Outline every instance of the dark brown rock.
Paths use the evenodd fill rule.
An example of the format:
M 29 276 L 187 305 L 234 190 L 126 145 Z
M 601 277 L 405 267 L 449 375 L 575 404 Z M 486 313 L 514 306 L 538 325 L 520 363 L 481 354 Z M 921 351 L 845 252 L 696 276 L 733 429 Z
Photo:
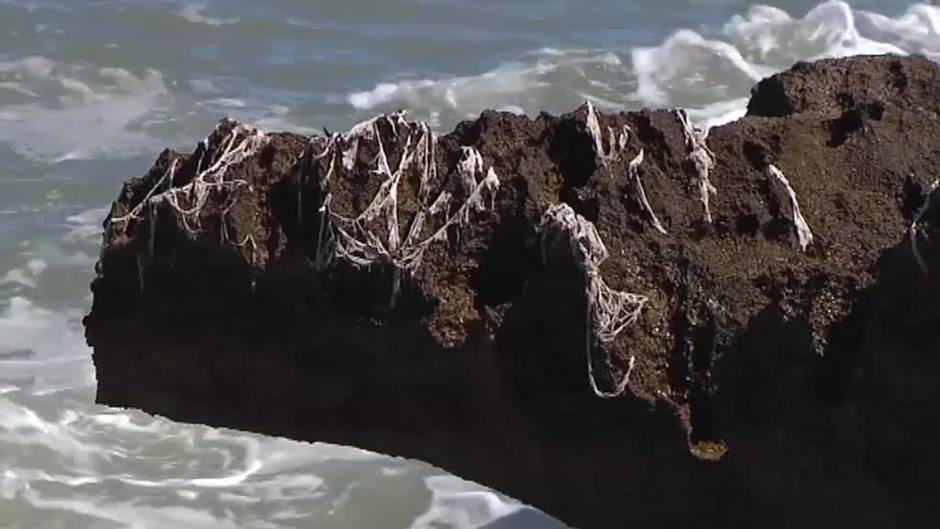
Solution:
M 932 332 L 940 322 L 940 252 L 935 247 L 940 208 L 925 208 L 940 161 L 940 69 L 923 58 L 869 57 L 801 64 L 756 86 L 747 117 L 712 131 L 707 141 L 714 159 L 708 223 L 689 141 L 678 112 L 658 110 L 599 116 L 588 105 L 563 116 L 523 117 L 489 111 L 432 142 L 427 128 L 396 115 L 377 118 L 346 135 L 306 138 L 290 134 L 262 134 L 227 120 L 191 155 L 165 151 L 148 174 L 127 183 L 109 218 L 85 334 L 94 349 L 100 403 L 139 408 L 178 419 L 361 447 L 423 460 L 508 493 L 578 527 L 930 527 L 940 520 L 940 349 Z M 790 198 L 776 168 L 794 192 L 813 239 L 802 251 Z M 598 302 L 642 311 L 618 334 Z M 569 224 L 542 223 L 549 208 Z M 600 150 L 591 132 L 596 118 Z

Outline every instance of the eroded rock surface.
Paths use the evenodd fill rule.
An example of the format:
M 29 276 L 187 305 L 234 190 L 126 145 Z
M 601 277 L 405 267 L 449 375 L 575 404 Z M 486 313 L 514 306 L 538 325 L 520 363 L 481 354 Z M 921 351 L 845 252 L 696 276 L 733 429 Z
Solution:
M 94 348 L 99 402 L 142 409 L 178 419 L 361 447 L 423 460 L 510 494 L 577 527 L 925 527 L 940 523 L 940 346 L 935 335 L 940 313 L 940 190 L 940 68 L 923 58 L 869 57 L 801 64 L 756 86 L 746 118 L 703 134 L 681 112 L 662 110 L 603 115 L 588 104 L 564 116 L 526 117 L 488 111 L 441 137 L 400 115 L 381 116 L 342 134 L 311 138 L 224 121 L 192 154 L 164 151 L 147 174 L 127 182 L 109 217 L 85 334 Z

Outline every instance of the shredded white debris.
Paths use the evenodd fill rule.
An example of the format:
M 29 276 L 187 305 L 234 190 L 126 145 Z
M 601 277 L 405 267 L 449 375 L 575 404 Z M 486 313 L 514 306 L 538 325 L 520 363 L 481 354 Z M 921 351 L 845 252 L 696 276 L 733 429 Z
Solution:
M 113 224 L 121 222 L 125 223 L 132 219 L 139 220 L 141 211 L 147 204 L 149 200 L 156 192 L 160 187 L 164 186 L 168 189 L 172 186 L 172 182 L 180 161 L 179 159 L 174 159 L 167 168 L 161 177 L 138 204 L 127 214 L 119 217 L 113 217 L 110 222 Z
M 638 199 L 642 208 L 649 214 L 651 223 L 656 230 L 663 234 L 667 234 L 667 232 L 653 210 L 647 198 L 639 172 L 639 168 L 644 159 L 644 151 L 642 147 L 636 157 L 629 163 L 628 170 L 629 176 L 633 181 L 637 189 Z
M 616 131 L 611 127 L 607 127 L 607 141 L 608 147 L 605 149 L 603 136 L 595 108 L 592 102 L 586 101 L 587 111 L 586 124 L 589 134 L 593 140 L 596 155 L 604 165 L 619 158 L 628 145 L 632 132 L 631 128 L 625 124 L 622 126 L 620 131 Z
M 613 161 L 619 160 L 627 148 L 633 131 L 628 125 L 624 124 L 619 132 L 615 131 L 612 127 L 608 127 L 608 145 L 605 149 L 603 136 L 595 108 L 592 102 L 588 101 L 585 104 L 587 108 L 586 125 L 589 134 L 593 139 L 596 156 L 604 166 Z M 653 210 L 648 199 L 639 174 L 639 167 L 644 159 L 644 152 L 642 147 L 638 153 L 628 164 L 628 175 L 636 187 L 638 198 L 641 208 L 649 214 L 651 223 L 656 230 L 664 234 L 668 233 Z
M 201 219 L 202 211 L 209 202 L 213 193 L 224 193 L 224 202 L 219 208 L 221 243 L 228 241 L 227 215 L 236 203 L 235 190 L 243 186 L 251 186 L 243 179 L 225 180 L 226 172 L 232 167 L 255 155 L 268 143 L 269 139 L 263 131 L 244 124 L 223 120 L 217 125 L 216 130 L 224 126 L 231 126 L 225 145 L 215 153 L 215 161 L 207 160 L 209 138 L 200 142 L 201 154 L 196 166 L 196 176 L 184 186 L 173 187 L 173 180 L 182 163 L 180 158 L 173 160 L 163 175 L 148 192 L 126 215 L 110 218 L 111 225 L 123 224 L 125 229 L 131 220 L 142 220 L 145 209 L 149 227 L 149 235 L 147 246 L 149 255 L 153 255 L 158 219 L 158 209 L 161 204 L 167 204 L 177 212 L 183 229 L 194 235 L 202 231 Z M 250 233 L 243 241 L 234 245 L 242 248 L 250 243 L 252 248 L 251 260 L 254 265 L 258 247 Z M 143 289 L 143 263 L 139 255 L 138 270 L 140 277 L 141 289 Z M 205 163 L 208 167 L 203 169 Z
M 222 240 L 227 239 L 225 224 L 225 216 L 234 204 L 233 192 L 240 187 L 250 185 L 244 179 L 225 180 L 226 172 L 232 167 L 255 155 L 268 143 L 269 139 L 263 131 L 243 124 L 236 124 L 231 130 L 225 146 L 219 151 L 214 162 L 205 169 L 201 169 L 208 149 L 207 141 L 201 142 L 202 154 L 196 168 L 197 173 L 191 182 L 179 187 L 172 187 L 173 176 L 178 168 L 177 160 L 171 164 L 165 177 L 160 179 L 141 202 L 127 215 L 111 219 L 112 224 L 140 219 L 140 214 L 143 208 L 148 208 L 151 216 L 155 215 L 155 208 L 162 203 L 166 203 L 179 213 L 184 228 L 194 235 L 201 231 L 201 214 L 213 192 L 223 191 L 227 192 L 227 202 L 221 206 Z M 155 191 L 166 183 L 167 189 L 159 193 Z M 223 120 L 216 128 L 232 124 Z M 188 207 L 183 207 L 182 203 L 188 203 Z
M 636 358 L 631 354 L 628 369 L 614 391 L 602 391 L 597 384 L 593 366 L 592 351 L 595 340 L 605 343 L 612 342 L 623 330 L 637 321 L 648 300 L 647 296 L 614 290 L 605 283 L 599 269 L 600 264 L 608 257 L 608 251 L 593 223 L 578 214 L 568 204 L 560 204 L 549 207 L 540 220 L 541 246 L 543 261 L 547 259 L 549 250 L 559 244 L 567 243 L 572 255 L 584 271 L 587 284 L 587 322 L 586 355 L 589 382 L 595 394 L 603 398 L 613 398 L 624 393 Z
M 767 169 L 768 176 L 774 185 L 782 186 L 788 195 L 790 201 L 792 221 L 794 225 L 801 250 L 805 251 L 808 246 L 813 242 L 813 234 L 807 222 L 801 213 L 797 198 L 797 194 L 786 177 L 781 170 L 769 163 Z
M 927 263 L 920 251 L 918 236 L 921 231 L 920 224 L 923 218 L 932 207 L 932 198 L 934 194 L 940 187 L 940 180 L 935 180 L 931 185 L 926 194 L 924 204 L 919 208 L 914 217 L 909 231 L 912 251 L 919 267 L 925 276 L 929 275 L 929 268 Z
M 716 195 L 717 191 L 710 180 L 711 170 L 715 167 L 716 159 L 714 153 L 708 148 L 707 141 L 709 129 L 701 129 L 693 125 L 687 114 L 684 110 L 676 110 L 677 116 L 683 128 L 686 146 L 688 153 L 687 159 L 695 169 L 695 183 L 699 190 L 700 198 L 704 208 L 705 218 L 708 223 L 713 222 L 710 206 L 710 195 Z
M 357 125 L 348 132 L 331 138 L 318 158 L 329 157 L 328 171 L 320 184 L 326 187 L 335 170 L 334 159 L 341 158 L 343 170 L 354 170 L 359 156 L 358 149 L 370 144 L 378 151 L 371 172 L 385 177 L 368 207 L 355 218 L 346 218 L 330 208 L 332 197 L 328 193 L 320 209 L 320 229 L 316 254 L 316 266 L 324 267 L 337 257 L 359 267 L 385 262 L 394 265 L 396 271 L 404 270 L 412 274 L 419 267 L 426 249 L 435 242 L 446 241 L 449 228 L 469 224 L 471 211 L 480 211 L 493 208 L 500 181 L 492 166 L 485 170 L 483 158 L 474 147 L 464 147 L 454 173 L 432 203 L 430 197 L 432 186 L 438 183 L 435 157 L 436 139 L 426 123 L 407 123 L 402 113 L 381 116 Z M 403 177 L 409 169 L 416 171 L 419 178 L 417 194 L 420 205 L 402 241 L 398 210 L 398 188 Z M 395 170 L 390 167 L 381 130 L 378 125 L 384 121 L 397 141 L 405 143 Z M 425 237 L 425 225 L 432 218 L 442 218 L 441 226 Z M 375 221 L 383 219 L 385 237 L 376 232 Z M 397 292 L 393 289 L 392 303 Z M 459 197 L 463 202 L 454 204 Z

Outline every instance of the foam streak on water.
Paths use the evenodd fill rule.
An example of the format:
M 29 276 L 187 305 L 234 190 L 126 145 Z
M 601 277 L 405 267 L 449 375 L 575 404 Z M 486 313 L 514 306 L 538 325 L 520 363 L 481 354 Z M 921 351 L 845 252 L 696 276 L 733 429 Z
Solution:
M 865 54 L 920 54 L 940 58 L 940 8 L 917 4 L 895 19 L 879 13 L 856 11 L 846 2 L 832 1 L 819 5 L 798 19 L 780 8 L 758 5 L 730 19 L 720 29 L 708 35 L 689 29 L 677 29 L 657 46 L 634 46 L 626 54 L 604 49 L 541 49 L 516 62 L 506 63 L 480 75 L 379 83 L 371 90 L 350 93 L 346 99 L 355 108 L 372 112 L 403 108 L 417 109 L 421 115 L 439 124 L 472 117 L 489 107 L 534 115 L 542 110 L 567 111 L 589 98 L 607 111 L 644 107 L 681 107 L 690 109 L 691 115 L 710 126 L 742 117 L 751 87 L 760 79 L 787 68 L 797 61 Z
M 871 53 L 920 53 L 940 60 L 940 8 L 900 1 L 813 2 L 786 0 L 773 7 L 732 0 L 595 1 L 551 0 L 460 2 L 453 0 L 285 0 L 263 3 L 240 0 L 0 0 L 0 528 L 195 528 L 244 527 L 538 529 L 561 527 L 557 522 L 502 495 L 421 464 L 337 446 L 305 443 L 178 423 L 140 413 L 93 405 L 95 375 L 79 321 L 91 301 L 88 289 L 101 238 L 101 222 L 123 179 L 143 173 L 163 146 L 192 146 L 225 114 L 272 129 L 342 130 L 373 113 L 403 108 L 443 131 L 489 107 L 524 114 L 568 111 L 588 98 L 605 111 L 657 106 L 684 106 L 698 122 L 713 126 L 742 116 L 753 83 L 800 60 Z

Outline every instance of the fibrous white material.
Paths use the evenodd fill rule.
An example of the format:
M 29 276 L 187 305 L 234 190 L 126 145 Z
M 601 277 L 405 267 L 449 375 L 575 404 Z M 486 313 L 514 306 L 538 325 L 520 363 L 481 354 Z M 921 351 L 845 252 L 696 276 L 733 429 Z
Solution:
M 940 180 L 935 180 L 931 185 L 926 194 L 924 204 L 919 208 L 914 217 L 909 231 L 912 251 L 919 267 L 926 277 L 929 273 L 929 269 L 926 261 L 920 252 L 918 237 L 921 231 L 920 225 L 923 218 L 932 207 L 932 199 L 933 195 L 940 187 Z
M 646 195 L 639 172 L 639 167 L 642 163 L 644 159 L 644 151 L 642 147 L 636 157 L 629 163 L 628 170 L 629 176 L 633 181 L 637 189 L 638 199 L 642 209 L 649 214 L 651 223 L 656 230 L 663 234 L 667 234 L 667 232 L 653 210 Z
M 239 187 L 250 185 L 244 180 L 224 180 L 227 170 L 253 156 L 268 144 L 269 139 L 263 131 L 244 124 L 237 124 L 229 134 L 228 140 L 214 161 L 205 159 L 207 148 L 206 142 L 203 142 L 202 154 L 197 164 L 195 178 L 189 183 L 180 187 L 170 189 L 155 199 L 169 203 L 181 216 L 185 228 L 193 234 L 201 230 L 201 211 L 205 206 L 212 191 L 226 190 L 230 193 Z M 225 222 L 224 216 L 232 207 L 234 203 L 228 202 L 222 208 L 222 222 Z M 179 205 L 181 197 L 190 204 L 188 208 Z M 227 237 L 225 230 L 221 230 L 223 239 Z
M 621 127 L 620 132 L 611 127 L 607 127 L 607 148 L 605 148 L 603 136 L 594 105 L 589 101 L 586 102 L 587 109 L 586 124 L 589 135 L 592 137 L 596 155 L 604 165 L 611 161 L 618 159 L 623 151 L 625 151 L 632 133 L 631 128 L 625 124 Z
M 805 251 L 808 246 L 813 240 L 813 234 L 807 222 L 801 213 L 796 193 L 786 176 L 776 167 L 772 164 L 768 164 L 767 169 L 767 174 L 774 186 L 782 186 L 788 195 L 791 208 L 791 219 L 794 226 L 801 250 Z
M 183 228 L 191 234 L 197 234 L 202 230 L 201 219 L 202 211 L 208 203 L 213 193 L 225 192 L 225 203 L 220 206 L 220 236 L 223 243 L 229 239 L 226 216 L 235 204 L 234 191 L 243 186 L 251 186 L 243 179 L 225 180 L 226 172 L 232 167 L 255 155 L 268 144 L 269 138 L 263 131 L 250 126 L 225 120 L 217 124 L 216 131 L 225 126 L 232 127 L 223 146 L 208 158 L 208 139 L 200 142 L 201 153 L 195 169 L 197 175 L 185 186 L 173 187 L 173 177 L 181 165 L 179 159 L 173 161 L 165 173 L 138 204 L 126 215 L 110 219 L 112 225 L 141 219 L 142 210 L 147 209 L 151 231 L 148 246 L 152 253 L 155 234 L 157 207 L 165 202 L 178 213 Z M 244 240 L 234 245 L 243 247 L 250 243 L 252 247 L 252 261 L 257 246 L 249 233 Z M 163 191 L 157 191 L 165 186 Z
M 612 342 L 623 330 L 637 321 L 648 300 L 646 296 L 611 289 L 604 281 L 599 269 L 600 264 L 608 257 L 608 252 L 594 224 L 575 212 L 566 204 L 558 204 L 547 209 L 540 220 L 541 245 L 543 261 L 547 259 L 549 250 L 560 244 L 567 244 L 569 250 L 585 274 L 587 286 L 587 322 L 586 355 L 589 382 L 595 394 L 603 398 L 610 398 L 622 395 L 627 385 L 636 358 L 631 354 L 627 371 L 613 391 L 602 391 L 597 384 L 593 368 L 592 351 L 595 339 L 603 343 Z
M 320 232 L 318 236 L 316 265 L 322 268 L 338 257 L 358 267 L 386 261 L 397 269 L 413 273 L 419 266 L 425 251 L 433 242 L 446 241 L 449 228 L 468 224 L 471 212 L 493 208 L 500 181 L 492 166 L 486 169 L 482 156 L 474 147 L 462 147 L 460 160 L 449 180 L 434 200 L 430 200 L 432 185 L 438 184 L 435 155 L 436 139 L 427 124 L 406 122 L 402 113 L 386 115 L 358 124 L 349 133 L 332 136 L 317 159 L 329 158 L 326 175 L 320 181 L 325 188 L 336 170 L 335 160 L 340 160 L 343 170 L 355 169 L 359 149 L 367 144 L 372 144 L 377 152 L 371 171 L 383 177 L 379 188 L 369 205 L 356 218 L 345 217 L 331 209 L 331 195 L 327 194 L 320 209 Z M 403 239 L 399 224 L 398 191 L 402 179 L 409 170 L 418 174 L 417 197 L 421 207 L 413 218 Z M 380 123 L 386 124 L 394 137 L 404 146 L 395 168 L 390 167 Z M 433 232 L 426 234 L 425 227 L 432 218 L 441 221 Z
M 713 222 L 710 206 L 710 195 L 716 195 L 717 191 L 710 181 L 710 174 L 716 163 L 715 155 L 707 146 L 708 129 L 700 129 L 692 124 L 685 110 L 677 110 L 677 116 L 682 126 L 688 152 L 687 161 L 692 164 L 695 171 L 695 184 L 699 191 L 700 199 L 704 208 L 705 219 L 709 223 Z
M 595 108 L 592 102 L 586 101 L 587 110 L 586 123 L 588 133 L 593 138 L 595 154 L 605 167 L 609 162 L 618 160 L 626 150 L 633 131 L 628 125 L 624 124 L 619 132 L 615 131 L 612 127 L 608 127 L 608 145 L 605 149 L 603 136 Z M 628 175 L 636 187 L 638 198 L 641 208 L 649 214 L 651 223 L 656 230 L 664 234 L 668 233 L 653 210 L 648 199 L 639 174 L 639 167 L 644 159 L 644 152 L 642 147 L 638 154 L 628 164 Z
M 110 220 L 112 224 L 120 222 L 128 222 L 132 219 L 140 219 L 140 214 L 143 209 L 148 203 L 150 198 L 156 193 L 159 188 L 164 186 L 168 189 L 172 186 L 172 182 L 180 161 L 179 159 L 174 159 L 167 168 L 161 177 L 138 204 L 127 214 L 119 217 L 114 217 Z

